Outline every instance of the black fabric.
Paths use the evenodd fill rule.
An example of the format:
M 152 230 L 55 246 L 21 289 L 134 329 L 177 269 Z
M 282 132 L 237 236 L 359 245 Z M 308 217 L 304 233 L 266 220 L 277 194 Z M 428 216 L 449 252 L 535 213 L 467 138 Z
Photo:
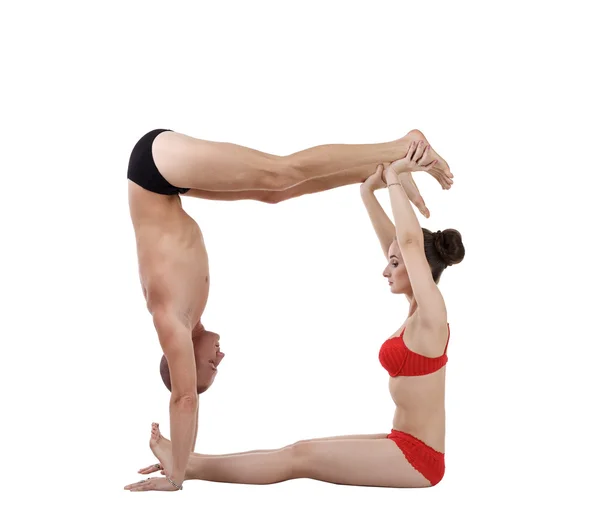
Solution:
M 141 138 L 134 147 L 130 157 L 127 175 L 127 178 L 149 191 L 165 195 L 173 195 L 187 192 L 190 188 L 178 188 L 169 183 L 160 173 L 154 162 L 152 154 L 152 144 L 155 138 L 161 133 L 167 131 L 171 131 L 168 129 L 157 129 L 147 133 Z

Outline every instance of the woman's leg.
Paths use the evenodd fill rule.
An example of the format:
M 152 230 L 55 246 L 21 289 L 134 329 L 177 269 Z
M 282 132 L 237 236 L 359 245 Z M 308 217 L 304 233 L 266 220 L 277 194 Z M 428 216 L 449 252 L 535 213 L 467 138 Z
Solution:
M 405 156 L 411 141 L 425 139 L 422 133 L 415 130 L 398 140 L 386 143 L 361 145 L 324 145 L 304 150 L 288 156 L 276 156 L 235 144 L 202 140 L 174 132 L 164 132 L 155 139 L 153 145 L 153 157 L 158 169 L 168 182 L 178 187 L 212 191 L 241 191 L 254 190 L 283 191 L 307 181 L 337 175 L 344 175 L 344 185 L 362 182 L 374 172 L 378 163 L 394 161 Z M 446 163 L 432 149 L 432 159 L 438 159 L 438 166 L 429 172 L 444 186 L 451 183 L 450 171 Z
M 382 439 L 387 438 L 387 434 L 382 433 L 380 434 L 345 435 L 330 437 L 326 437 L 314 439 L 302 440 L 292 444 L 296 446 L 300 444 L 305 444 L 313 442 L 328 441 L 335 441 L 364 439 Z M 267 453 L 274 450 L 262 450 L 255 450 L 228 454 L 227 456 L 244 454 Z M 224 455 L 208 455 L 196 453 L 192 453 L 190 457 L 219 457 Z M 190 465 L 188 463 L 188 469 L 185 473 L 191 469 Z
M 162 463 L 166 463 L 170 464 L 171 456 L 171 442 L 160 433 L 159 424 L 153 423 L 151 429 L 150 447 L 154 454 L 161 462 L 158 467 L 154 464 L 137 471 L 142 474 L 150 474 L 162 469 Z M 339 436 L 297 441 L 294 445 L 304 444 L 312 442 L 327 441 L 333 441 L 365 439 L 383 439 L 387 437 L 387 433 L 380 433 L 378 434 L 368 434 Z M 234 454 L 236 455 L 243 454 L 265 453 L 273 450 L 253 450 Z M 192 453 L 189 460 L 193 457 L 218 457 L 222 455 L 204 455 Z M 188 468 L 186 472 L 187 474 L 191 467 L 188 461 Z
M 430 482 L 412 467 L 396 444 L 387 438 L 387 434 L 371 434 L 333 437 L 301 441 L 277 450 L 255 451 L 225 455 L 205 455 L 193 454 L 188 462 L 185 480 L 196 479 L 223 482 L 257 484 L 269 484 L 297 478 L 309 478 L 338 484 L 393 487 L 430 487 Z M 171 455 L 171 443 L 161 436 L 157 425 L 153 423 L 150 447 L 161 463 L 169 463 Z M 161 468 L 154 465 L 139 471 L 143 474 L 150 474 Z M 149 483 L 143 481 L 129 486 L 133 488 L 145 488 Z
M 430 482 L 412 467 L 396 444 L 387 438 L 379 439 L 355 439 L 329 440 L 300 442 L 281 449 L 255 453 L 215 456 L 206 456 L 198 455 L 191 458 L 185 478 L 223 482 L 254 484 L 270 484 L 298 478 L 307 478 L 339 484 L 369 486 L 398 487 L 430 487 Z

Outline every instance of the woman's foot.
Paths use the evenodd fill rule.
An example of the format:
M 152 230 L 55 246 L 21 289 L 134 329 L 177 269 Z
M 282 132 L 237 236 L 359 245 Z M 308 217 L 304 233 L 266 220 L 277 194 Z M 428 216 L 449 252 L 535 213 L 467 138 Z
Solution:
M 453 176 L 446 161 L 430 146 L 428 158 L 428 163 L 434 160 L 437 160 L 436 165 L 427 172 L 433 176 L 440 184 L 445 189 L 450 189 L 453 183 Z M 416 129 L 412 129 L 403 139 L 408 139 L 411 141 L 423 141 L 430 144 L 422 132 Z
M 145 474 L 150 474 L 159 470 L 164 474 L 170 475 L 172 467 L 172 458 L 171 443 L 161 435 L 158 423 L 152 423 L 151 436 L 149 444 L 152 451 L 155 456 L 159 460 L 160 464 L 155 464 L 139 470 L 138 473 Z

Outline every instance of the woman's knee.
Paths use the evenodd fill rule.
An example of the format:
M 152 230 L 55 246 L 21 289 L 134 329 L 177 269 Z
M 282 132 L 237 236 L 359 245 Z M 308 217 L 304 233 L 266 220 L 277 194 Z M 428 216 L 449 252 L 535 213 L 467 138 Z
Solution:
M 290 463 L 290 470 L 292 474 L 292 478 L 305 478 L 310 472 L 311 462 L 313 458 L 314 450 L 312 442 L 304 440 L 303 441 L 299 441 L 285 448 L 288 452 Z

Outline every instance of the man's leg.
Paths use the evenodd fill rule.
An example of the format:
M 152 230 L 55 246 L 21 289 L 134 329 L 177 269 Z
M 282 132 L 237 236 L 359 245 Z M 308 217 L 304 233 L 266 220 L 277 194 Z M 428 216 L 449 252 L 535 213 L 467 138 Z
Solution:
M 264 203 L 273 204 L 279 203 L 286 200 L 308 194 L 320 192 L 356 183 L 349 179 L 347 171 L 342 172 L 328 176 L 307 181 L 294 186 L 288 189 L 277 191 L 250 190 L 246 191 L 208 191 L 192 189 L 181 196 L 184 196 L 220 201 L 256 200 Z M 364 168 L 371 168 L 370 164 Z
M 173 132 L 164 132 L 155 139 L 153 146 L 153 158 L 160 172 L 171 184 L 179 187 L 210 191 L 247 191 L 251 190 L 282 191 L 315 179 L 326 179 L 334 176 L 343 178 L 344 185 L 362 182 L 374 172 L 378 163 L 395 161 L 405 155 L 412 141 L 427 140 L 419 131 L 414 130 L 401 139 L 387 143 L 360 145 L 325 145 L 311 148 L 286 156 L 276 156 L 238 145 L 201 140 Z M 432 159 L 439 159 L 438 166 L 429 172 L 447 189 L 452 184 L 448 165 L 431 149 Z

